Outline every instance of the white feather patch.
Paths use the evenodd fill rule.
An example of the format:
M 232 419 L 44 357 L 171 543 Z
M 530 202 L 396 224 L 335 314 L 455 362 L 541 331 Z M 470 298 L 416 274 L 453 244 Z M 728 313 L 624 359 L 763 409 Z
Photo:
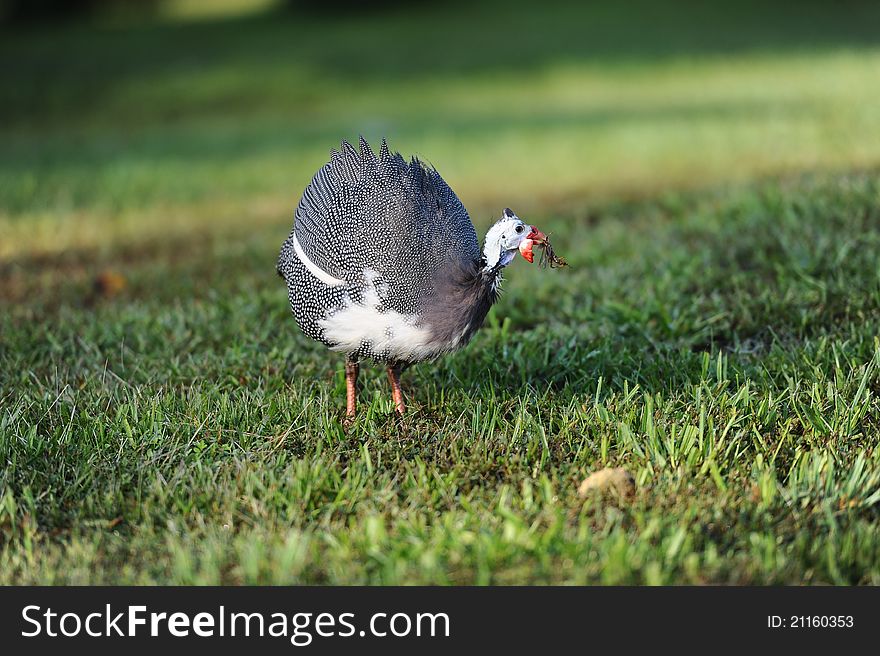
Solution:
M 442 346 L 432 339 L 430 329 L 417 325 L 417 315 L 407 315 L 391 310 L 380 311 L 381 303 L 374 279 L 375 272 L 364 272 L 368 285 L 361 304 L 355 303 L 349 298 L 343 308 L 317 323 L 324 331 L 324 337 L 335 343 L 332 350 L 350 353 L 359 350 L 364 342 L 369 343 L 372 351 L 378 354 L 388 354 L 389 360 L 418 361 L 436 356 L 443 350 Z
M 310 272 L 319 280 L 330 286 L 336 286 L 345 284 L 345 281 L 337 278 L 324 271 L 308 258 L 308 257 L 302 249 L 295 234 L 293 236 L 293 245 L 296 256 L 307 269 Z

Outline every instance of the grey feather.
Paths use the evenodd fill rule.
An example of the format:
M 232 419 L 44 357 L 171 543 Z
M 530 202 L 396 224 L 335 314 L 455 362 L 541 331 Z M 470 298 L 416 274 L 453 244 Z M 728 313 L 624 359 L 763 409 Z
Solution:
M 439 339 L 448 340 L 450 349 L 459 344 L 463 332 L 467 339 L 480 324 L 494 299 L 495 283 L 480 274 L 481 254 L 474 227 L 463 205 L 436 170 L 414 158 L 407 163 L 399 153 L 392 154 L 383 139 L 378 157 L 362 137 L 359 152 L 347 141 L 314 176 L 296 209 L 293 229 L 281 249 L 277 269 L 287 282 L 292 310 L 304 332 L 332 347 L 323 334 L 319 322 L 351 302 L 361 302 L 369 284 L 382 289 L 380 312 L 392 311 L 418 318 L 419 325 L 428 326 Z M 310 275 L 295 254 L 292 243 L 295 236 L 307 258 L 327 274 L 345 281 L 344 287 L 327 286 Z M 350 357 L 370 356 L 381 360 L 386 354 L 374 352 L 367 342 Z M 447 307 L 454 302 L 462 307 Z

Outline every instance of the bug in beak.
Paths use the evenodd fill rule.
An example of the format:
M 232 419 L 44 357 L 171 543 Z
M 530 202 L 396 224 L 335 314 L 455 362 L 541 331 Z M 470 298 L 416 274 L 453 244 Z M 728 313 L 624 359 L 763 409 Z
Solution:
M 532 263 L 534 259 L 534 255 L 532 249 L 533 245 L 543 245 L 546 241 L 546 235 L 539 230 L 535 226 L 530 226 L 530 231 L 526 238 L 522 240 L 519 246 L 519 252 L 528 262 Z

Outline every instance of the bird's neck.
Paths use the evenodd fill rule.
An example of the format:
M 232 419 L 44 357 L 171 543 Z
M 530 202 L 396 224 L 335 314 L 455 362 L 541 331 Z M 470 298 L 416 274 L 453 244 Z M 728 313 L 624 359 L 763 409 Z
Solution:
M 426 299 L 422 317 L 426 324 L 431 326 L 436 339 L 442 342 L 463 346 L 482 324 L 490 308 L 497 298 L 499 290 L 500 272 L 487 269 L 484 261 L 466 263 L 451 263 L 439 278 L 434 293 Z
M 496 300 L 503 278 L 503 270 L 506 265 L 498 262 L 490 266 L 487 262 L 485 256 L 481 258 L 480 267 L 480 273 L 479 275 L 480 285 L 489 291 L 492 304 Z
M 516 255 L 516 251 L 508 251 L 502 249 L 500 243 L 494 240 L 490 241 L 488 237 L 481 258 L 484 271 L 499 271 L 511 263 Z

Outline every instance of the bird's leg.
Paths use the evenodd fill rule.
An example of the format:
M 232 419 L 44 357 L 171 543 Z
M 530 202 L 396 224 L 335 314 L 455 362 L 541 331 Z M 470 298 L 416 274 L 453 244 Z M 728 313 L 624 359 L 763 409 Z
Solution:
M 346 397 L 347 401 L 346 418 L 353 419 L 356 413 L 357 397 L 357 380 L 359 372 L 359 362 L 346 360 L 345 369 L 346 385 L 347 395 Z
M 387 368 L 387 372 L 392 389 L 392 398 L 398 414 L 403 415 L 406 410 L 405 402 L 403 396 L 400 384 L 400 379 L 401 367 L 398 363 L 393 365 L 389 364 Z

